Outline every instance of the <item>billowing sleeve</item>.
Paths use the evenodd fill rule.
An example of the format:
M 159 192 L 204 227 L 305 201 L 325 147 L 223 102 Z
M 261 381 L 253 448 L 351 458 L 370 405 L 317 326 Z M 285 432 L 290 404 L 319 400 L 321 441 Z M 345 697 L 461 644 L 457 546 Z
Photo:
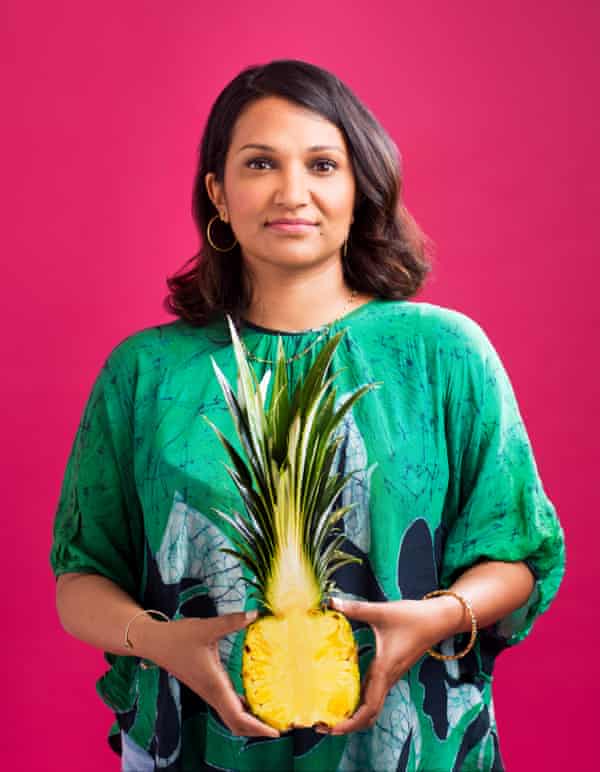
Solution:
M 143 552 L 141 507 L 137 496 L 134 475 L 134 437 L 133 392 L 135 377 L 120 344 L 110 353 L 94 383 L 83 412 L 67 462 L 54 521 L 50 561 L 55 577 L 67 572 L 95 573 L 108 577 L 133 597 L 139 593 Z
M 565 570 L 565 544 L 564 533 L 553 505 L 545 491 L 538 471 L 532 448 L 510 380 L 497 352 L 482 328 L 472 319 L 456 311 L 456 325 L 444 354 L 449 363 L 446 386 L 445 413 L 450 483 L 444 515 L 446 535 L 443 551 L 440 584 L 446 589 L 466 569 L 483 560 L 525 561 L 535 578 L 534 590 L 524 605 L 485 631 L 500 640 L 501 648 L 519 643 L 529 634 L 536 618 L 546 610 L 556 595 Z

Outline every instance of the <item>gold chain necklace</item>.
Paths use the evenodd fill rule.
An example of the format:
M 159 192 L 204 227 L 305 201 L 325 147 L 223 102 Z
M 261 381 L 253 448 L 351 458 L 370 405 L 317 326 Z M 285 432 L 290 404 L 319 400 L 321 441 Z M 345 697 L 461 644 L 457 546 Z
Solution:
M 294 360 L 298 359 L 309 351 L 321 340 L 327 336 L 332 325 L 344 316 L 346 309 L 357 295 L 357 291 L 355 288 L 351 294 L 342 311 L 338 317 L 324 326 L 323 330 L 317 338 L 303 350 L 285 360 L 286 364 Z M 246 354 L 250 359 L 267 364 L 276 364 L 276 360 L 263 359 L 251 353 L 246 346 L 246 345 L 241 337 L 239 337 Z

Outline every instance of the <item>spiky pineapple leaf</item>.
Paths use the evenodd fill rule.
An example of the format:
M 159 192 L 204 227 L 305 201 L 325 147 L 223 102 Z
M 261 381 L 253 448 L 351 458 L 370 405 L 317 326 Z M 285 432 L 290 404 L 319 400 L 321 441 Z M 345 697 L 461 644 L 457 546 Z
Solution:
M 277 464 L 282 464 L 285 458 L 287 437 L 290 420 L 290 409 L 289 386 L 285 357 L 285 352 L 281 338 L 279 336 L 275 373 L 273 381 L 273 395 L 268 420 L 269 434 L 272 441 L 272 449 L 273 457 Z
M 323 379 L 330 365 L 331 360 L 345 332 L 344 328 L 329 339 L 325 344 L 320 351 L 312 365 L 304 380 L 295 390 L 292 405 L 292 413 L 300 412 L 304 413 L 311 400 L 318 392 L 319 386 L 323 383 Z
M 248 486 L 252 486 L 252 479 L 247 466 L 243 459 L 234 447 L 218 428 L 207 416 L 203 415 L 203 417 L 207 423 L 211 425 L 233 462 L 236 470 L 241 480 Z
M 265 450 L 262 440 L 262 436 L 255 433 L 248 418 L 248 414 L 243 411 L 226 378 L 212 357 L 213 366 L 223 392 L 239 438 L 250 464 L 250 468 L 255 479 L 257 486 L 265 498 L 274 503 L 270 481 L 270 470 L 265 458 Z M 202 416 L 208 421 L 208 417 Z
M 341 371 L 331 374 L 329 370 L 333 356 L 345 333 L 345 328 L 331 337 L 318 353 L 307 374 L 290 395 L 284 348 L 279 335 L 270 407 L 266 408 L 268 388 L 271 382 L 271 370 L 266 371 L 260 383 L 246 357 L 245 350 L 229 315 L 228 320 L 237 367 L 237 396 L 212 357 L 213 366 L 245 455 L 246 461 L 212 422 L 206 418 L 233 462 L 233 467 L 226 468 L 244 503 L 245 513 L 231 517 L 214 508 L 231 526 L 237 535 L 231 554 L 236 554 L 256 578 L 255 586 L 265 607 L 270 608 L 265 592 L 284 544 L 297 543 L 311 565 L 322 594 L 336 584 L 329 579 L 337 568 L 360 559 L 342 552 L 340 547 L 346 537 L 334 526 L 356 503 L 333 510 L 334 503 L 354 472 L 342 476 L 331 472 L 336 453 L 343 437 L 331 435 L 358 399 L 381 382 L 360 387 L 336 410 L 336 390 L 333 384 Z M 278 572 L 287 568 L 278 563 Z M 328 534 L 332 539 L 326 544 Z

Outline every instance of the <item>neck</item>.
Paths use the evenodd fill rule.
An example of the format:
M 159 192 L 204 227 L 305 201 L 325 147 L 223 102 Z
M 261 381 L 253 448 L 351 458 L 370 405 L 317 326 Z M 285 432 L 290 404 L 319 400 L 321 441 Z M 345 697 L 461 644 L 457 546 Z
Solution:
M 268 272 L 252 273 L 253 295 L 251 303 L 242 314 L 244 318 L 253 323 L 268 328 L 292 332 L 320 326 L 331 322 L 342 314 L 344 315 L 370 300 L 373 296 L 358 292 L 352 297 L 352 289 L 344 282 L 341 270 L 341 262 L 337 265 L 319 269 L 310 273 L 272 271 Z

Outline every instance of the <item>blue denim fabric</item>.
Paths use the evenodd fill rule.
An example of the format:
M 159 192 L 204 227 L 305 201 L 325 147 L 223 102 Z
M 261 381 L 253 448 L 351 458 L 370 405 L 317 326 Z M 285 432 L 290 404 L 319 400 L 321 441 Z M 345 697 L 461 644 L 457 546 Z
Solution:
M 121 731 L 122 749 L 121 764 L 121 772 L 154 772 L 154 759 L 148 752 L 139 746 L 128 736 L 126 732 Z

